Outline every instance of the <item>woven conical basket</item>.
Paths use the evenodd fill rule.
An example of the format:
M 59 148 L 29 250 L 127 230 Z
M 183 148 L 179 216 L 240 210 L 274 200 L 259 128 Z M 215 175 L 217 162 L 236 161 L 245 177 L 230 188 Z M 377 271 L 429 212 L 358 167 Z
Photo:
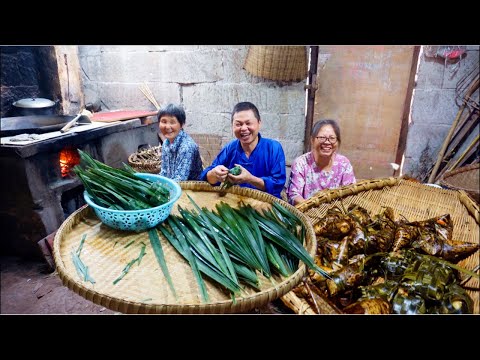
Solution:
M 288 278 L 277 276 L 267 279 L 260 276 L 261 291 L 245 288 L 246 292 L 233 301 L 216 283 L 204 277 L 210 299 L 209 303 L 203 303 L 195 278 L 187 261 L 159 234 L 168 269 L 171 275 L 178 298 L 175 298 L 167 283 L 150 244 L 147 232 L 136 233 L 114 230 L 100 222 L 90 207 L 84 206 L 68 217 L 57 231 L 54 241 L 54 255 L 58 273 L 64 285 L 86 299 L 115 311 L 126 313 L 210 314 L 215 313 L 242 313 L 264 305 L 284 295 L 299 283 L 306 272 L 306 266 L 301 262 L 298 270 Z M 199 206 L 214 209 L 216 203 L 223 201 L 236 208 L 241 200 L 257 209 L 270 207 L 273 201 L 277 201 L 297 215 L 306 227 L 305 247 L 312 256 L 315 252 L 316 241 L 312 226 L 305 215 L 289 204 L 264 192 L 236 186 L 231 187 L 226 193 L 219 193 L 219 187 L 214 187 L 205 182 L 180 182 L 182 194 L 177 204 L 188 209 L 194 208 L 186 196 L 190 195 Z M 81 257 L 95 283 L 87 282 L 80 278 L 73 263 L 71 253 L 77 249 L 84 233 L 86 237 L 81 253 Z M 140 265 L 135 264 L 124 278 L 114 286 L 113 281 L 120 275 L 128 262 L 137 257 L 142 245 L 146 244 L 146 251 Z M 175 204 L 172 214 L 179 214 Z
M 307 50 L 305 46 L 250 46 L 244 65 L 244 69 L 253 75 L 271 80 L 284 81 L 300 81 L 306 79 L 308 71 L 307 54 Z
M 398 219 L 401 214 L 411 221 L 423 220 L 449 213 L 453 221 L 453 240 L 480 243 L 480 216 L 478 204 L 472 201 L 464 190 L 455 191 L 436 188 L 401 178 L 392 178 L 394 177 L 361 181 L 355 184 L 331 190 L 324 190 L 297 206 L 298 210 L 304 213 L 314 225 L 326 214 L 327 210 L 340 203 L 340 199 L 346 209 L 351 204 L 359 205 L 367 210 L 372 214 L 378 214 L 383 207 L 388 206 L 394 209 L 395 218 Z M 315 314 L 315 312 L 306 301 L 292 291 L 281 298 L 284 303 L 298 314 Z M 474 313 L 480 314 L 480 283 L 478 279 L 472 278 L 465 284 L 474 302 Z M 469 270 L 473 269 L 480 264 L 480 252 L 478 251 L 463 261 L 457 264 Z M 339 312 L 325 296 L 319 305 L 320 310 L 324 313 L 331 314 Z

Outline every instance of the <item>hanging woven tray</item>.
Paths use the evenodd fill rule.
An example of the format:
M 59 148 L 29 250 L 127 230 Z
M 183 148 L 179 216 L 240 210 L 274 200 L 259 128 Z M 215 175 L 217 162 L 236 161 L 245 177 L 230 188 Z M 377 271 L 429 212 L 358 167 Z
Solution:
M 308 76 L 308 62 L 307 47 L 303 46 L 269 46 L 253 45 L 250 46 L 245 60 L 244 69 L 253 75 L 271 80 L 284 81 L 302 81 Z
M 480 203 L 480 163 L 470 165 L 466 166 L 450 171 L 445 172 L 445 174 L 441 177 L 440 182 L 441 185 L 447 188 L 455 190 L 462 190 L 466 192 L 470 197 L 478 203 Z
M 340 199 L 346 209 L 351 204 L 356 204 L 366 209 L 372 214 L 378 214 L 384 205 L 393 208 L 396 220 L 401 214 L 411 221 L 422 220 L 449 213 L 453 221 L 453 239 L 461 241 L 480 243 L 480 216 L 478 204 L 472 201 L 464 191 L 454 191 L 436 188 L 405 179 L 392 177 L 379 179 L 366 180 L 347 186 L 332 190 L 324 190 L 306 201 L 298 205 L 297 209 L 304 213 L 314 225 L 326 214 L 327 210 L 340 203 Z M 292 291 L 281 298 L 286 305 L 298 314 L 316 314 L 305 299 L 299 297 Z M 480 282 L 475 277 L 466 282 L 466 287 L 473 289 L 468 291 L 474 302 L 474 313 L 480 314 Z M 342 313 L 326 296 L 321 298 L 322 302 L 318 304 L 321 312 L 328 314 Z M 478 251 L 466 259 L 459 262 L 460 266 L 471 270 L 480 264 L 480 252 Z
M 174 297 L 155 257 L 147 232 L 137 233 L 114 230 L 101 223 L 90 207 L 84 206 L 69 216 L 57 231 L 54 241 L 54 255 L 58 273 L 64 285 L 85 298 L 110 309 L 124 313 L 241 313 L 263 306 L 285 294 L 298 284 L 306 273 L 306 266 L 301 262 L 298 270 L 288 278 L 273 276 L 271 280 L 261 277 L 261 291 L 246 289 L 246 293 L 234 301 L 215 283 L 204 276 L 210 302 L 202 303 L 197 284 L 189 264 L 159 233 L 168 269 L 171 275 L 178 299 Z M 190 195 L 199 206 L 214 209 L 216 203 L 223 201 L 236 208 L 241 200 L 257 209 L 270 207 L 272 202 L 277 201 L 294 213 L 299 217 L 306 228 L 305 247 L 312 256 L 316 248 L 316 241 L 312 226 L 306 216 L 294 207 L 264 192 L 236 186 L 231 187 L 224 196 L 220 196 L 219 187 L 213 187 L 205 182 L 180 182 L 183 191 L 182 195 L 172 210 L 172 214 L 178 214 L 177 204 L 188 209 L 194 208 L 186 196 Z M 89 273 L 94 280 L 95 284 L 81 280 L 72 261 L 71 252 L 77 249 L 84 234 L 87 234 L 81 253 L 81 258 L 89 269 Z M 138 256 L 142 243 L 146 244 L 146 252 L 139 267 L 136 263 L 121 281 L 114 285 L 113 281 L 118 278 L 127 263 Z

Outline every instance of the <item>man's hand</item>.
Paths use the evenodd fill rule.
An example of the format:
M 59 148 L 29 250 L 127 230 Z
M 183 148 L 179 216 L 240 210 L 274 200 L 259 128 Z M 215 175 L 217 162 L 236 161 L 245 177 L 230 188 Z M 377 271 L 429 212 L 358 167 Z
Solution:
M 240 184 L 247 183 L 260 190 L 264 191 L 265 189 L 265 184 L 263 179 L 255 176 L 248 171 L 247 169 L 240 165 L 236 164 L 234 165 L 237 166 L 241 168 L 241 172 L 240 174 L 236 176 L 232 174 L 228 174 L 228 181 L 229 181 L 233 184 Z
M 253 176 L 249 171 L 240 165 L 236 164 L 234 165 L 238 167 L 241 169 L 241 170 L 239 175 L 233 175 L 232 173 L 228 173 L 227 177 L 229 182 L 233 184 L 237 184 L 248 183 Z
M 228 173 L 229 169 L 226 167 L 222 165 L 218 165 L 207 173 L 207 181 L 211 184 L 215 184 L 219 182 L 224 182 L 227 178 Z

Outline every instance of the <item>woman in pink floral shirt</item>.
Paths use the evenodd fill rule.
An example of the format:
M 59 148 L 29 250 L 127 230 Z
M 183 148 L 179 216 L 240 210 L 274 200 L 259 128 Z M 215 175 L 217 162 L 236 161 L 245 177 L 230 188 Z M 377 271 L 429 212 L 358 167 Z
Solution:
M 341 142 L 340 129 L 336 121 L 327 119 L 316 122 L 312 128 L 311 137 L 311 151 L 296 158 L 292 163 L 287 195 L 289 203 L 296 205 L 304 201 L 312 196 L 320 190 L 334 188 L 355 183 L 356 180 L 351 163 L 346 157 L 336 152 Z

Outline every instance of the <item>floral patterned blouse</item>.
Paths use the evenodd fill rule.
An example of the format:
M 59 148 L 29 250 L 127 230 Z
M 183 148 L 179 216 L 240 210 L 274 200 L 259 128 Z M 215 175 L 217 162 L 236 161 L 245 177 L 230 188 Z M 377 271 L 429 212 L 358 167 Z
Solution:
M 162 159 L 160 175 L 170 178 L 177 181 L 194 180 L 199 180 L 201 172 L 203 170 L 199 147 L 189 135 L 182 129 L 171 144 L 167 138 L 162 145 Z
M 293 198 L 299 195 L 306 199 L 310 198 L 317 192 L 321 190 L 334 188 L 355 183 L 356 181 L 351 163 L 345 156 L 335 153 L 334 154 L 332 167 L 330 171 L 320 170 L 316 164 L 312 152 L 309 152 L 298 157 L 293 161 L 287 191 L 288 202 L 293 205 Z

